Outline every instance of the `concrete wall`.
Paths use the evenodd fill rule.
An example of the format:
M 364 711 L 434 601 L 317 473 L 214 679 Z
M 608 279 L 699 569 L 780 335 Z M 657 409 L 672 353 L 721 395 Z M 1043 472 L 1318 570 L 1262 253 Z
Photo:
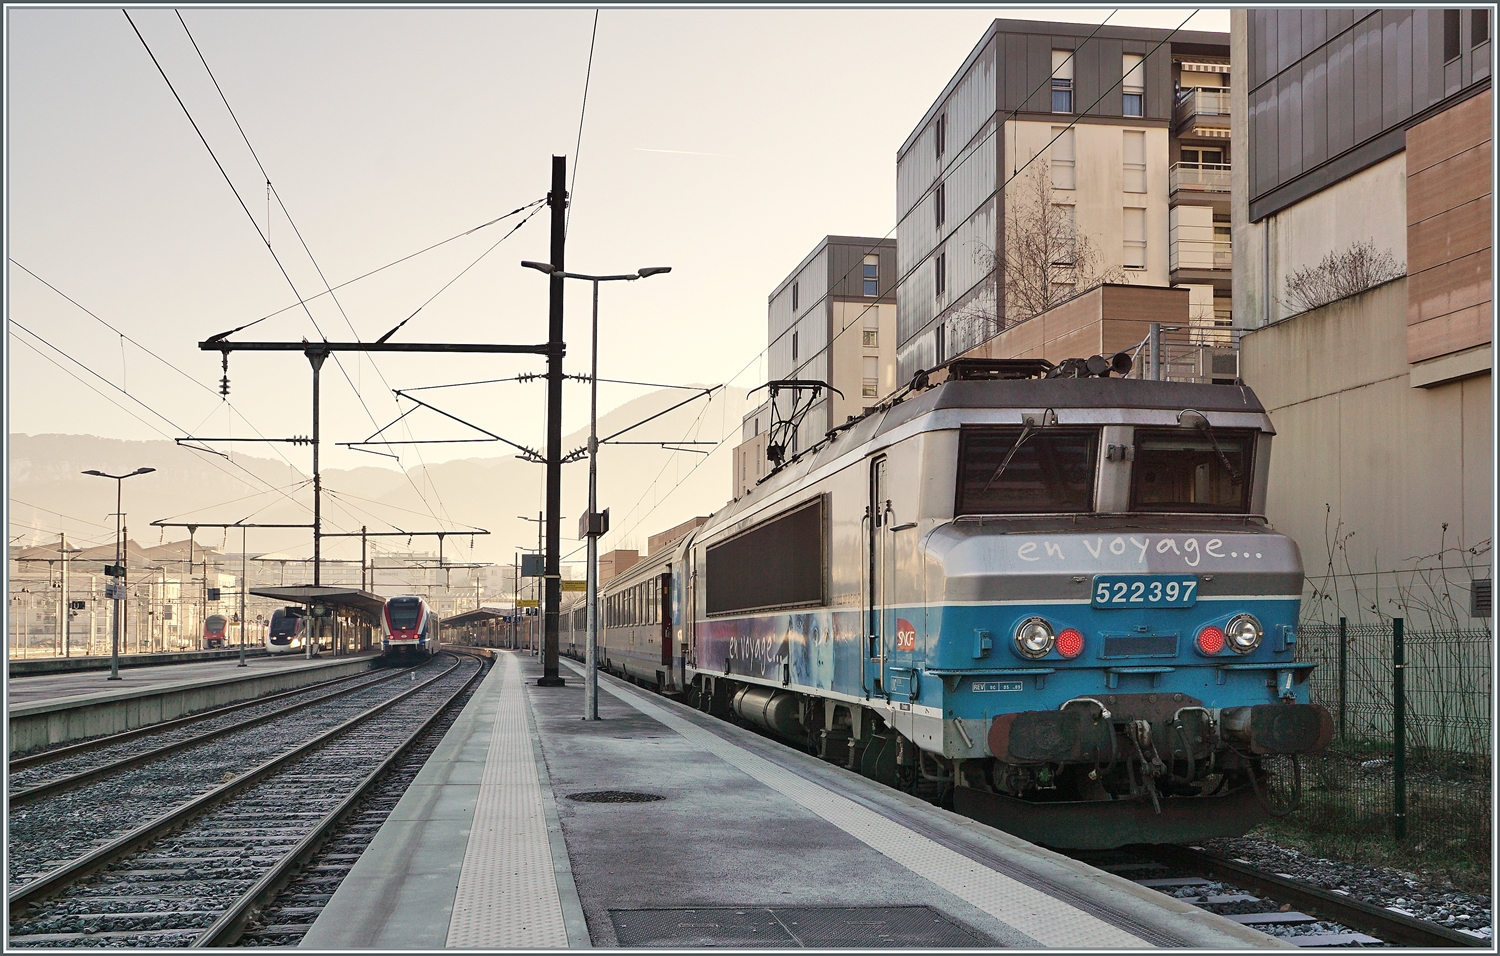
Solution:
M 1241 341 L 1242 376 L 1265 405 L 1277 430 L 1270 472 L 1267 514 L 1274 527 L 1298 541 L 1308 576 L 1304 620 L 1371 622 L 1384 617 L 1406 617 L 1412 628 L 1479 625 L 1468 617 L 1470 580 L 1491 577 L 1493 459 L 1490 373 L 1427 388 L 1413 387 L 1407 357 L 1407 282 L 1404 278 L 1244 335 Z

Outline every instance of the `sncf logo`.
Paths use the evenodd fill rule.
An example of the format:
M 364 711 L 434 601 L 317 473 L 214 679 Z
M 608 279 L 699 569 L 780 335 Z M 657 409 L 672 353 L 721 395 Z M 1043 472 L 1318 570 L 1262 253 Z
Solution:
M 896 648 L 899 651 L 914 651 L 916 643 L 916 632 L 914 627 L 910 622 L 898 618 L 897 623 Z

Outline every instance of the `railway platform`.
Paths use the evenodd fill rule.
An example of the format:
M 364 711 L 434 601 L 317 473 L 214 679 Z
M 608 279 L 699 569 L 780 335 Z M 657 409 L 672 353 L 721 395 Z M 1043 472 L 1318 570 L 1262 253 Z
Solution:
M 246 668 L 238 667 L 238 658 L 122 669 L 119 681 L 108 681 L 103 672 L 85 671 L 9 678 L 7 682 L 10 753 L 21 753 L 43 744 L 59 744 L 103 734 L 114 733 L 174 718 L 190 712 L 362 672 L 378 663 L 378 651 L 335 657 L 327 653 L 312 659 L 264 655 L 247 658 Z
M 658 947 L 798 947 L 1251 948 L 1288 946 L 1277 939 L 938 808 L 601 673 L 599 722 L 582 721 L 582 674 L 574 664 L 565 688 L 538 688 L 539 661 L 502 651 L 495 666 L 302 940 L 304 949 L 362 949 Z

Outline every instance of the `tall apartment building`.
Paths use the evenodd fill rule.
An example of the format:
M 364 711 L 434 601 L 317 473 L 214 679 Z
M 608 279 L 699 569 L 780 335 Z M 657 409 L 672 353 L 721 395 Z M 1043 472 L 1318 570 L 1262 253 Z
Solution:
M 1251 145 L 1249 162 L 1233 166 L 1234 320 L 1242 328 L 1242 376 L 1266 405 L 1278 431 L 1267 507 L 1271 520 L 1300 543 L 1314 598 L 1308 612 L 1326 619 L 1402 616 L 1419 629 L 1489 616 L 1488 589 L 1492 564 L 1492 174 L 1491 11 L 1487 9 L 1282 9 L 1232 12 L 1234 138 Z
M 897 154 L 898 268 L 897 378 L 905 382 L 919 369 L 930 368 L 1103 281 L 1188 288 L 1191 320 L 1205 342 L 1230 321 L 1228 170 L 1232 161 L 1228 119 L 1229 42 L 1222 33 L 995 20 Z
M 787 443 L 787 456 L 820 440 L 827 431 L 892 393 L 896 389 L 897 259 L 896 240 L 827 235 L 768 297 L 768 381 L 797 379 L 827 382 L 842 394 L 823 392 Z M 741 444 L 735 450 L 733 468 L 735 499 L 767 473 L 766 446 L 774 412 L 784 418 L 792 412 L 793 393 L 782 392 L 773 410 L 766 401 L 743 416 Z

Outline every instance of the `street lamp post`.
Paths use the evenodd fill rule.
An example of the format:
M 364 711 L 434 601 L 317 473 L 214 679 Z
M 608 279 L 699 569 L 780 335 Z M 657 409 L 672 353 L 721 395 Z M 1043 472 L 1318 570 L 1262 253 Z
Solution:
M 632 274 L 599 276 L 557 271 L 549 264 L 523 260 L 522 266 L 549 274 L 561 274 L 564 279 L 579 279 L 591 282 L 593 286 L 591 346 L 589 462 L 587 528 L 586 586 L 587 626 L 584 720 L 598 720 L 597 677 L 597 647 L 598 639 L 597 584 L 598 537 L 604 532 L 597 510 L 597 412 L 599 283 L 607 281 L 630 281 L 670 272 L 671 267 L 645 267 Z
M 117 481 L 117 509 L 115 514 L 117 519 L 116 566 L 121 568 L 129 558 L 122 559 L 121 531 L 122 527 L 122 487 L 124 478 L 155 472 L 153 467 L 141 467 L 130 473 L 119 475 L 112 475 L 96 470 L 85 470 L 82 474 L 104 477 Z M 120 594 L 125 576 L 117 580 L 112 603 L 113 615 L 111 664 L 108 680 L 119 680 L 119 648 L 121 639 L 122 613 Z

